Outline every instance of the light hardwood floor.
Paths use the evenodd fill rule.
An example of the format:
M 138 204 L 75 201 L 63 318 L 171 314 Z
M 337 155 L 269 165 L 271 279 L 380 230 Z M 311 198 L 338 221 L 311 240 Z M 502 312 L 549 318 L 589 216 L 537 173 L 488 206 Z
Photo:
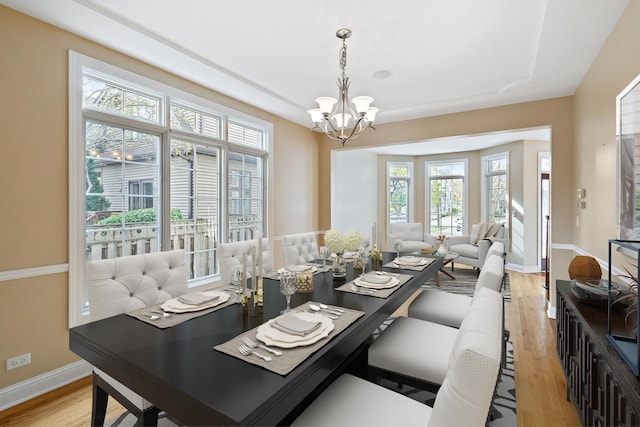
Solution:
M 580 422 L 573 404 L 565 400 L 565 383 L 555 349 L 555 322 L 547 318 L 542 274 L 522 274 L 510 271 L 511 295 L 511 302 L 506 304 L 506 325 L 510 332 L 514 349 L 515 361 L 518 426 L 579 426 Z M 0 426 L 86 426 L 90 425 L 91 389 L 90 377 L 31 401 L 0 413 Z M 106 420 L 115 417 L 125 410 L 110 398 Z M 396 314 L 406 316 L 406 304 Z

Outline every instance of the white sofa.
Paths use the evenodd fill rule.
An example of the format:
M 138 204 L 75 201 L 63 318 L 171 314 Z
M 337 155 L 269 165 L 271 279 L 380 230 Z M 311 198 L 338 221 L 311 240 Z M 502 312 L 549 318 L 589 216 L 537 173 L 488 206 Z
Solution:
M 409 317 L 420 319 L 456 328 L 459 327 L 468 311 L 474 297 L 446 292 L 439 289 L 425 289 L 421 293 L 408 307 L 408 313 Z M 488 288 L 496 292 L 500 292 L 503 283 L 504 273 L 504 262 L 502 256 L 495 254 L 491 254 L 486 260 L 477 280 L 474 292 L 474 296 L 478 294 L 479 290 L 483 288 Z M 503 245 L 497 242 L 493 245 Z
M 319 251 L 315 232 L 309 232 L 307 233 L 301 233 L 282 236 L 282 245 L 284 266 L 296 265 L 305 263 L 319 258 Z
M 476 311 L 461 328 L 448 358 L 446 373 L 432 408 L 413 399 L 351 375 L 344 374 L 332 384 L 294 421 L 293 426 L 371 426 L 485 426 L 489 412 L 500 370 L 501 356 L 501 322 L 499 318 Z M 422 353 L 412 348 L 418 364 L 429 365 L 432 358 L 431 347 Z M 436 339 L 431 345 L 438 345 Z M 412 341 L 418 341 L 414 335 Z M 396 319 L 390 327 L 400 319 Z
M 508 229 L 503 226 L 500 227 L 495 235 L 485 238 L 479 235 L 480 224 L 472 224 L 470 235 L 454 236 L 449 237 L 447 241 L 447 247 L 450 252 L 456 252 L 459 256 L 452 264 L 452 269 L 455 263 L 460 263 L 481 269 L 490 248 L 494 242 L 501 242 L 504 246 L 504 253 L 508 250 L 509 244 Z
M 251 256 L 251 247 L 255 248 L 256 255 L 258 250 L 258 239 L 226 243 L 218 244 L 218 257 L 220 268 L 221 281 L 224 283 L 231 283 L 231 275 L 233 267 L 237 265 L 242 266 L 242 256 L 245 251 L 247 254 L 247 263 L 248 261 L 247 271 L 250 272 L 252 263 L 255 263 L 256 267 L 258 262 L 257 255 L 254 261 Z M 262 238 L 262 257 L 263 269 L 262 273 L 268 273 L 274 271 L 274 262 L 268 238 Z
M 402 252 L 413 252 L 418 251 L 424 248 L 436 247 L 436 237 L 428 234 L 424 232 L 422 223 L 389 223 L 387 246 L 389 251 L 396 251 L 393 248 L 393 244 L 396 239 L 402 239 Z
M 95 321 L 148 306 L 157 304 L 186 293 L 188 289 L 185 261 L 185 254 L 183 250 L 170 251 L 120 257 L 115 259 L 95 260 L 87 263 L 86 272 L 90 318 Z M 92 425 L 103 425 L 108 397 L 112 396 L 138 418 L 138 425 L 157 425 L 159 409 L 150 402 L 98 369 L 94 367 L 93 382 Z

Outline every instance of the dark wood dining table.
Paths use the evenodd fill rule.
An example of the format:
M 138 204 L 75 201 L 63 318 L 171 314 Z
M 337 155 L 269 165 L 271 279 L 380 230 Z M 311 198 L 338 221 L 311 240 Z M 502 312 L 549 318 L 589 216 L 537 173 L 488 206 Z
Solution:
M 123 314 L 72 328 L 69 333 L 69 346 L 72 351 L 160 408 L 180 423 L 187 425 L 287 425 L 320 392 L 345 371 L 366 371 L 366 352 L 373 332 L 429 278 L 442 266 L 442 259 L 438 258 L 422 271 L 382 268 L 386 270 L 415 276 L 386 298 L 334 290 L 354 277 L 352 263 L 348 263 L 347 278 L 335 281 L 331 272 L 314 274 L 314 292 L 294 295 L 291 304 L 294 308 L 308 300 L 363 311 L 364 315 L 336 336 L 329 336 L 329 341 L 289 373 L 283 376 L 215 350 L 214 347 L 278 315 L 285 306 L 285 298 L 279 293 L 279 281 L 265 279 L 263 313 L 252 317 L 237 303 L 166 329 L 162 329 Z M 383 265 L 395 258 L 395 253 L 383 253 Z

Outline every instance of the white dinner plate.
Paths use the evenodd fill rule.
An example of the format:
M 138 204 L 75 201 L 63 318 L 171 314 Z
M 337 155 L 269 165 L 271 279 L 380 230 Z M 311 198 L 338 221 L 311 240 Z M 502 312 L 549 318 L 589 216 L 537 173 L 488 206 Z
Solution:
M 313 266 L 305 265 L 290 265 L 292 266 L 282 267 L 276 271 L 280 274 L 286 271 L 298 273 L 303 272 L 307 272 L 314 273 L 317 271 L 317 267 Z
M 321 326 L 307 336 L 300 336 L 286 333 L 272 327 L 268 321 L 258 327 L 256 337 L 266 345 L 283 348 L 293 348 L 303 346 L 311 345 L 328 336 L 331 331 L 336 327 L 333 322 L 329 317 L 314 313 L 293 313 L 302 319 L 313 322 L 318 321 L 322 322 Z
M 400 257 L 395 259 L 394 261 L 397 265 L 416 266 L 422 266 L 430 262 L 430 260 L 426 258 L 421 257 L 407 256 L 402 256 Z
M 198 305 L 198 306 L 186 304 L 181 302 L 176 298 L 171 299 L 162 304 L 161 307 L 165 312 L 180 313 L 195 312 L 205 310 L 227 302 L 230 297 L 228 293 L 212 290 L 208 291 L 202 291 L 202 293 L 208 296 L 218 296 L 219 298 L 207 304 Z
M 365 288 L 376 289 L 387 289 L 392 288 L 398 285 L 401 282 L 396 278 L 391 278 L 388 283 L 380 284 L 376 284 L 367 282 L 358 277 L 358 278 L 354 279 L 357 285 Z

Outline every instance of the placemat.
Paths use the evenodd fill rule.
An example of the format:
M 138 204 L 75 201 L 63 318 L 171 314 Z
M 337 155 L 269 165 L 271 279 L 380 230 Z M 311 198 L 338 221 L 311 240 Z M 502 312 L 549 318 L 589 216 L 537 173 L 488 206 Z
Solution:
M 363 295 L 371 296 L 381 298 L 386 298 L 398 289 L 409 280 L 414 277 L 413 275 L 405 274 L 397 274 L 397 278 L 400 283 L 392 288 L 384 289 L 378 289 L 373 292 L 367 292 L 372 290 L 371 289 L 358 287 L 353 283 L 353 280 L 346 283 L 335 289 L 336 290 L 344 292 L 348 292 Z
M 149 324 L 159 328 L 164 329 L 177 325 L 184 322 L 218 310 L 236 303 L 240 302 L 238 295 L 233 291 L 226 291 L 230 294 L 230 298 L 226 302 L 204 310 L 194 312 L 180 313 L 170 313 L 171 317 L 163 317 L 162 314 L 152 313 L 152 310 L 162 312 L 161 305 L 164 303 L 161 303 L 151 306 L 146 307 L 126 313 L 128 315 Z M 210 290 L 225 291 L 230 285 L 224 284 L 202 290 L 205 291 Z M 143 315 L 145 313 L 159 316 L 160 318 L 156 320 L 153 320 Z
M 364 312 L 341 307 L 337 307 L 345 311 L 342 315 L 333 320 L 334 326 L 334 330 L 330 332 L 328 336 L 311 345 L 292 348 L 281 348 L 273 346 L 268 347 L 282 351 L 282 356 L 276 356 L 262 349 L 255 349 L 262 354 L 270 356 L 272 360 L 267 362 L 252 354 L 245 356 L 240 353 L 238 349 L 239 345 L 244 344 L 243 337 L 247 336 L 256 343 L 265 344 L 256 339 L 257 327 L 251 330 L 241 334 L 222 344 L 215 346 L 214 349 L 252 364 L 260 366 L 268 370 L 281 375 L 286 375 L 294 369 L 308 357 L 326 344 L 332 339 L 346 329 L 347 327 L 364 314 Z M 305 311 L 312 302 L 307 302 L 295 308 L 296 311 Z M 330 308 L 335 308 L 338 306 L 330 306 Z
M 424 258 L 428 260 L 429 261 L 425 264 L 420 266 L 415 266 L 399 265 L 392 261 L 384 265 L 383 267 L 400 269 L 407 270 L 421 271 L 423 270 L 433 262 L 435 261 L 435 258 Z

